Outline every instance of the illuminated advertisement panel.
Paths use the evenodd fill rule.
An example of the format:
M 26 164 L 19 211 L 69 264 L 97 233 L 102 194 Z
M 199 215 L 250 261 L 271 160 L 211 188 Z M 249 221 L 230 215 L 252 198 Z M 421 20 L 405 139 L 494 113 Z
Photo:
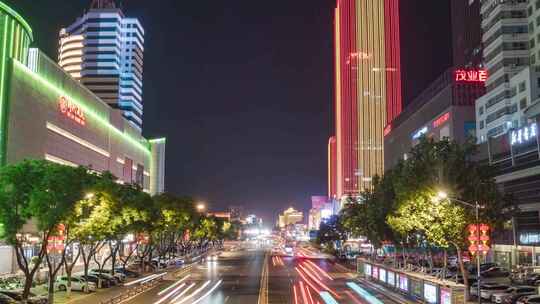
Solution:
M 409 285 L 407 276 L 405 275 L 400 274 L 398 277 L 399 277 L 399 289 L 403 291 L 408 292 L 409 289 L 408 286 Z
M 365 264 L 364 267 L 364 274 L 367 276 L 371 276 L 372 274 L 372 266 L 369 264 Z
M 440 304 L 452 304 L 452 302 L 451 291 L 447 289 L 441 288 L 440 291 Z
M 373 267 L 372 270 L 372 277 L 378 279 L 379 275 L 379 268 L 377 267 Z
M 379 271 L 379 280 L 383 282 L 386 282 L 386 277 L 387 271 L 385 269 L 381 268 Z
M 431 284 L 425 283 L 424 284 L 424 300 L 428 303 L 432 304 L 436 304 L 438 303 L 437 298 L 438 300 L 437 293 L 437 286 Z
M 395 286 L 396 285 L 395 278 L 395 273 L 390 271 L 388 271 L 387 274 L 387 283 L 392 286 Z

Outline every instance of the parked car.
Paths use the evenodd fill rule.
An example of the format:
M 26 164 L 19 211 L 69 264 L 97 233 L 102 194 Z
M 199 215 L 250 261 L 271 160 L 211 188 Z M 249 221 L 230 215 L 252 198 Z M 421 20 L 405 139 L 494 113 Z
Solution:
M 512 283 L 517 284 L 529 285 L 533 285 L 535 286 L 540 285 L 540 273 L 520 273 L 511 276 L 510 279 Z
M 140 274 L 138 272 L 127 269 L 119 268 L 115 268 L 115 271 L 121 273 L 122 273 L 127 276 L 125 277 L 135 278 L 140 277 Z
M 105 274 L 113 277 L 117 279 L 118 283 L 125 281 L 126 277 L 127 276 L 121 273 L 115 272 L 113 276 L 112 274 L 112 270 L 108 269 L 93 269 L 89 271 L 92 274 Z
M 0 304 L 17 304 L 18 302 L 14 299 L 8 296 L 1 293 L 0 294 Z
M 492 267 L 488 269 L 481 272 L 481 277 L 491 278 L 500 277 L 508 277 L 510 274 L 511 273 L 507 270 L 503 268 L 499 267 Z
M 154 258 L 153 260 L 152 258 L 151 265 L 152 265 L 157 268 L 159 264 L 159 268 L 166 268 L 167 266 L 167 262 L 163 260 L 157 259 L 159 258 Z
M 480 297 L 484 299 L 489 300 L 491 299 L 491 295 L 497 292 L 501 292 L 509 288 L 510 286 L 504 284 L 492 283 L 482 283 L 480 286 Z M 478 283 L 473 283 L 470 288 L 470 292 L 471 296 L 478 296 Z
M 118 279 L 107 274 L 103 274 L 96 273 L 92 274 L 90 274 L 97 277 L 101 279 L 103 285 L 105 281 L 110 287 L 115 286 L 119 284 L 118 281 Z
M 86 285 L 88 285 L 88 290 L 91 291 L 96 291 L 96 286 L 97 285 L 92 282 L 86 282 L 84 279 L 76 277 L 71 277 L 69 281 L 67 276 L 60 276 L 62 277 L 58 277 L 55 283 L 55 289 L 62 291 L 68 290 L 67 289 L 68 283 L 70 280 L 71 284 L 71 290 L 74 291 L 86 291 Z
M 532 286 L 515 286 L 509 288 L 502 292 L 497 292 L 492 294 L 491 299 L 492 302 L 497 303 L 507 303 L 504 301 L 508 298 L 511 298 L 530 295 L 535 295 L 536 293 L 536 287 Z
M 529 295 L 531 296 L 526 296 L 519 298 L 516 304 L 525 304 L 536 303 L 534 304 L 540 303 L 540 295 Z
M 93 283 L 97 286 L 98 286 L 99 278 L 97 275 L 92 275 L 76 274 L 78 275 L 73 275 L 73 277 L 79 278 L 89 282 Z M 114 285 L 113 284 L 111 281 L 102 279 L 101 286 L 103 288 L 108 288 Z
M 28 304 L 48 304 L 48 297 L 46 296 L 39 296 L 31 292 L 30 292 L 28 300 Z M 23 291 L 17 290 L 0 290 L 0 293 L 9 297 L 13 299 L 18 302 L 22 301 L 22 297 Z
M 496 263 L 484 263 L 480 265 L 480 272 L 482 272 L 494 267 L 498 267 L 499 265 Z M 475 262 L 468 267 L 469 272 L 476 275 L 477 273 L 477 268 Z

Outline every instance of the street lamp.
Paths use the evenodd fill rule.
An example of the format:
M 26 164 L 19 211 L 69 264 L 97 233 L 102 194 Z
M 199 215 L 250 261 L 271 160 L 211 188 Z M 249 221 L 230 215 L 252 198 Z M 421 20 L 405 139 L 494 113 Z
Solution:
M 206 208 L 205 204 L 203 203 L 198 203 L 196 206 L 197 211 L 203 213 Z
M 89 200 L 93 198 L 95 195 L 96 194 L 89 192 L 91 193 L 87 193 L 85 196 L 85 199 Z
M 434 201 L 436 202 L 447 199 L 448 200 L 457 202 L 465 206 L 475 209 L 476 233 L 477 231 L 477 253 L 476 251 L 477 257 L 477 293 L 478 303 L 481 304 L 480 289 L 480 249 L 480 235 L 479 210 L 481 207 L 476 200 L 474 204 L 460 200 L 456 198 L 449 197 L 447 193 L 443 191 L 439 191 Z

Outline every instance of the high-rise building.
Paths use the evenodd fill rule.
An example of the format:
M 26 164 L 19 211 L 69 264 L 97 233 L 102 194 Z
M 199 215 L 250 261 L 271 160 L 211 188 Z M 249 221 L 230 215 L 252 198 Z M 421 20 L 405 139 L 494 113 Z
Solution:
M 400 64 L 399 0 L 338 0 L 335 12 L 335 68 L 336 104 L 337 186 L 336 192 L 339 199 L 344 195 L 356 195 L 362 190 L 371 187 L 372 177 L 383 173 L 384 168 L 383 133 L 386 125 L 394 119 L 402 110 Z
M 140 132 L 142 128 L 143 104 L 142 98 L 143 82 L 144 29 L 136 18 L 129 18 L 125 16 L 121 9 L 116 7 L 113 0 L 94 0 L 89 10 L 72 24 L 60 31 L 59 60 L 59 65 L 73 77 L 78 80 L 104 101 L 115 108 L 121 109 L 125 118 L 130 121 Z
M 481 66 L 482 62 L 482 42 L 481 19 L 480 12 L 481 0 L 450 0 L 451 14 L 452 42 L 453 66 L 461 68 L 467 67 L 474 68 Z
M 478 142 L 485 142 L 488 138 L 503 135 L 509 130 L 523 125 L 521 119 L 523 111 L 532 100 L 517 95 L 523 95 L 529 87 L 524 79 L 527 75 L 515 78 L 518 73 L 530 74 L 530 71 L 524 71 L 530 63 L 529 59 L 534 60 L 529 51 L 530 44 L 534 44 L 534 36 L 530 42 L 529 30 L 533 33 L 536 23 L 533 12 L 528 16 L 527 0 L 504 1 L 496 0 L 486 0 L 481 3 L 483 54 L 484 67 L 488 70 L 489 78 L 486 83 L 486 94 L 476 100 L 476 115 L 477 125 L 476 132 Z M 534 8 L 532 2 L 530 7 Z

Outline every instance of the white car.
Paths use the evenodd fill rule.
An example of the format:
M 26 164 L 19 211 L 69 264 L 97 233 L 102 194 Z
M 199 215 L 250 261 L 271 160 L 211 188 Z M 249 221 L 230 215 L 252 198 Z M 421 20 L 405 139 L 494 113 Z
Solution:
M 85 291 L 86 287 L 86 283 L 88 286 L 89 291 L 96 291 L 96 284 L 92 282 L 86 282 L 84 279 L 80 278 L 73 277 L 70 279 L 71 283 L 71 290 L 74 291 Z M 55 289 L 62 291 L 66 291 L 67 290 L 68 282 L 68 278 L 67 276 L 58 277 L 55 283 Z
M 491 297 L 491 301 L 498 304 L 506 302 L 504 301 L 506 300 L 519 295 L 524 296 L 532 295 L 536 294 L 537 289 L 533 286 L 515 286 L 507 289 L 505 291 L 493 293 Z
M 487 300 L 491 300 L 492 295 L 498 293 L 500 293 L 506 291 L 509 287 L 508 285 L 502 284 L 491 284 L 487 285 L 483 285 L 481 286 L 480 295 L 481 298 Z

